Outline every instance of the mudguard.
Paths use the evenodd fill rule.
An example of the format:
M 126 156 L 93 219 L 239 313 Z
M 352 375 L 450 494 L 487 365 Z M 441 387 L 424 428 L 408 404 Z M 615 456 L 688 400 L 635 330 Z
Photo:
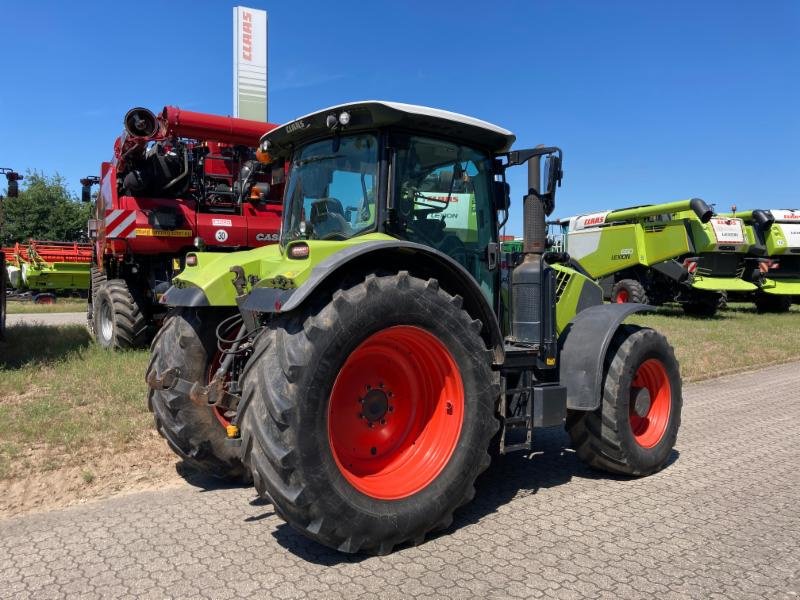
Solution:
M 604 372 L 604 363 L 610 342 L 620 324 L 630 315 L 634 313 L 654 310 L 650 305 L 633 303 L 607 304 L 592 306 L 580 312 L 572 319 L 562 335 L 560 346 L 560 383 L 567 387 L 567 408 L 573 410 L 591 411 L 600 407 Z
M 482 332 L 491 344 L 495 364 L 502 364 L 504 353 L 502 336 L 496 315 L 474 278 L 463 266 L 447 255 L 431 247 L 402 240 L 384 240 L 359 243 L 337 252 L 315 266 L 307 280 L 296 289 L 280 289 L 264 287 L 254 287 L 240 305 L 242 312 L 273 313 L 285 313 L 296 309 L 329 279 L 343 279 L 349 267 L 357 263 L 360 267 L 405 270 L 420 276 L 436 278 L 449 293 L 462 295 L 464 308 L 482 323 Z
M 168 306 L 195 307 L 206 307 L 210 305 L 206 296 L 202 289 L 195 287 L 178 288 L 173 286 L 168 291 L 169 297 Z M 162 304 L 167 304 L 166 298 L 167 294 L 164 294 Z

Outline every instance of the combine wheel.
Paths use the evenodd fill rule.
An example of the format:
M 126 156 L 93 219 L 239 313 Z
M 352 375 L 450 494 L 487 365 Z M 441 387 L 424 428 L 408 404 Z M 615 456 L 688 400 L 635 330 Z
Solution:
M 93 308 L 94 312 L 94 332 L 96 341 L 105 349 L 112 349 L 125 350 L 145 347 L 148 342 L 149 330 L 147 321 L 130 291 L 125 281 L 121 279 L 114 279 L 105 282 L 99 286 L 94 296 Z
M 87 298 L 87 325 L 90 332 L 93 337 L 95 336 L 94 317 L 94 312 L 93 308 L 96 294 L 98 289 L 107 281 L 106 275 L 100 271 L 97 267 L 93 266 L 91 268 L 90 289 Z
M 792 302 L 792 296 L 768 294 L 757 292 L 754 301 L 758 313 L 781 313 L 786 312 L 790 309 Z
M 473 499 L 475 478 L 489 465 L 488 445 L 499 424 L 494 416 L 499 389 L 497 374 L 491 370 L 491 356 L 479 334 L 482 325 L 461 308 L 461 298 L 440 290 L 436 279 L 422 280 L 403 272 L 385 276 L 371 275 L 350 289 L 336 291 L 329 303 L 317 312 L 309 308 L 302 314 L 279 316 L 260 337 L 243 379 L 243 400 L 247 408 L 240 417 L 245 461 L 250 467 L 258 492 L 272 501 L 278 514 L 305 535 L 339 551 L 385 554 L 403 542 L 421 543 L 430 531 L 449 526 L 454 510 Z
M 662 335 L 651 329 L 624 324 L 619 328 L 611 344 L 606 358 L 603 394 L 600 408 L 592 412 L 570 412 L 567 427 L 574 448 L 581 459 L 591 467 L 619 474 L 643 476 L 660 470 L 669 458 L 675 443 L 679 426 L 682 401 L 679 367 L 672 348 Z
M 613 285 L 611 293 L 611 303 L 639 303 L 648 304 L 648 298 L 645 290 L 641 283 L 632 279 L 623 279 Z
M 681 305 L 686 315 L 701 318 L 710 318 L 714 316 L 718 309 L 722 307 L 723 303 L 727 306 L 727 295 L 723 301 L 723 296 L 718 293 L 709 293 L 701 295 L 697 295 Z
M 229 418 L 217 407 L 197 405 L 186 395 L 173 390 L 159 390 L 149 389 L 148 406 L 154 417 L 157 430 L 167 441 L 171 449 L 188 464 L 198 470 L 219 478 L 237 481 L 248 481 L 249 477 L 238 456 L 238 450 L 227 441 L 226 426 L 230 424 Z M 169 369 L 176 369 L 180 378 L 206 386 L 221 363 L 222 354 L 217 347 L 216 328 L 224 315 L 207 312 L 203 314 L 189 309 L 170 313 L 153 341 L 150 361 L 147 372 L 148 380 L 153 372 L 158 378 Z

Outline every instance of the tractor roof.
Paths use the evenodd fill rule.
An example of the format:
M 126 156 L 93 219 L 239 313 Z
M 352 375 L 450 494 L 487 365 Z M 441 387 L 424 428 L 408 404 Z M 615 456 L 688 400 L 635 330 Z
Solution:
M 397 127 L 424 134 L 448 137 L 470 145 L 498 153 L 508 151 L 516 138 L 510 131 L 479 119 L 456 113 L 422 106 L 384 101 L 361 101 L 338 105 L 303 116 L 282 125 L 264 135 L 260 141 L 269 141 L 272 153 L 281 154 L 300 144 L 317 137 L 324 136 L 334 128 L 343 132 L 364 130 L 387 127 Z M 339 116 L 344 112 L 349 113 L 349 122 L 345 125 L 339 125 Z

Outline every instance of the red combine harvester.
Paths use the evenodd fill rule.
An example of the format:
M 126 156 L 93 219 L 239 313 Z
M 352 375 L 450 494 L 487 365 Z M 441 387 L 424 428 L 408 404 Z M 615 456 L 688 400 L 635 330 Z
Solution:
M 280 228 L 284 172 L 258 161 L 257 150 L 260 137 L 276 125 L 165 107 L 159 116 L 144 108 L 134 108 L 125 115 L 123 134 L 114 142 L 114 160 L 102 164 L 100 176 L 81 179 L 83 201 L 91 201 L 91 185 L 100 184 L 89 232 L 94 248 L 87 317 L 90 329 L 101 347 L 120 349 L 143 347 L 152 338 L 166 311 L 159 303 L 160 295 L 167 290 L 174 275 L 183 269 L 188 250 L 229 251 L 252 248 L 277 242 Z

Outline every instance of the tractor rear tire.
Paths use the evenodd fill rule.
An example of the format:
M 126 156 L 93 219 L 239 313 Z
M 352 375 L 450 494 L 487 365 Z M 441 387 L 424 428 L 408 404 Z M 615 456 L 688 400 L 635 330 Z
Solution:
M 148 322 L 124 280 L 120 279 L 112 279 L 100 285 L 94 297 L 93 307 L 94 311 L 94 326 L 95 338 L 98 344 L 105 349 L 124 350 L 142 348 L 146 347 L 149 340 L 149 331 Z
M 422 543 L 429 532 L 450 526 L 454 511 L 474 498 L 476 477 L 491 463 L 486 449 L 499 424 L 495 416 L 499 387 L 498 374 L 491 369 L 491 354 L 480 335 L 481 324 L 461 308 L 462 299 L 440 289 L 436 279 L 421 280 L 404 272 L 383 276 L 370 275 L 347 290 L 337 290 L 323 307 L 277 317 L 260 336 L 245 370 L 240 421 L 244 459 L 251 469 L 258 493 L 273 503 L 276 513 L 303 534 L 327 546 L 348 553 L 388 554 L 397 544 Z
M 150 389 L 148 395 L 148 408 L 153 413 L 157 430 L 175 453 L 196 470 L 220 479 L 247 483 L 250 478 L 239 457 L 239 450 L 227 440 L 226 425 L 212 406 L 199 406 L 186 395 L 170 389 L 162 390 Z M 216 333 L 216 327 L 224 316 L 207 311 L 203 313 L 189 309 L 179 309 L 168 316 L 152 343 L 151 358 L 147 371 L 148 380 L 152 373 L 159 377 L 169 369 L 177 369 L 181 378 L 204 385 L 208 384 L 219 363 Z
M 95 298 L 97 291 L 107 280 L 107 276 L 96 267 L 91 266 L 90 287 L 87 299 L 87 325 L 91 335 L 95 337 L 94 308 Z
M 594 468 L 617 474 L 640 476 L 651 474 L 661 469 L 669 459 L 676 441 L 681 418 L 682 397 L 679 367 L 672 348 L 663 335 L 651 329 L 630 325 L 622 325 L 616 332 L 606 356 L 601 406 L 593 412 L 570 411 L 567 421 L 567 428 L 574 449 L 583 462 Z
M 792 296 L 784 295 L 779 295 L 760 293 L 756 293 L 754 300 L 757 312 L 762 313 L 780 313 L 787 312 L 790 308 L 792 304 Z
M 611 291 L 611 303 L 637 303 L 648 304 L 648 297 L 645 289 L 639 281 L 632 279 L 623 279 L 614 284 Z

